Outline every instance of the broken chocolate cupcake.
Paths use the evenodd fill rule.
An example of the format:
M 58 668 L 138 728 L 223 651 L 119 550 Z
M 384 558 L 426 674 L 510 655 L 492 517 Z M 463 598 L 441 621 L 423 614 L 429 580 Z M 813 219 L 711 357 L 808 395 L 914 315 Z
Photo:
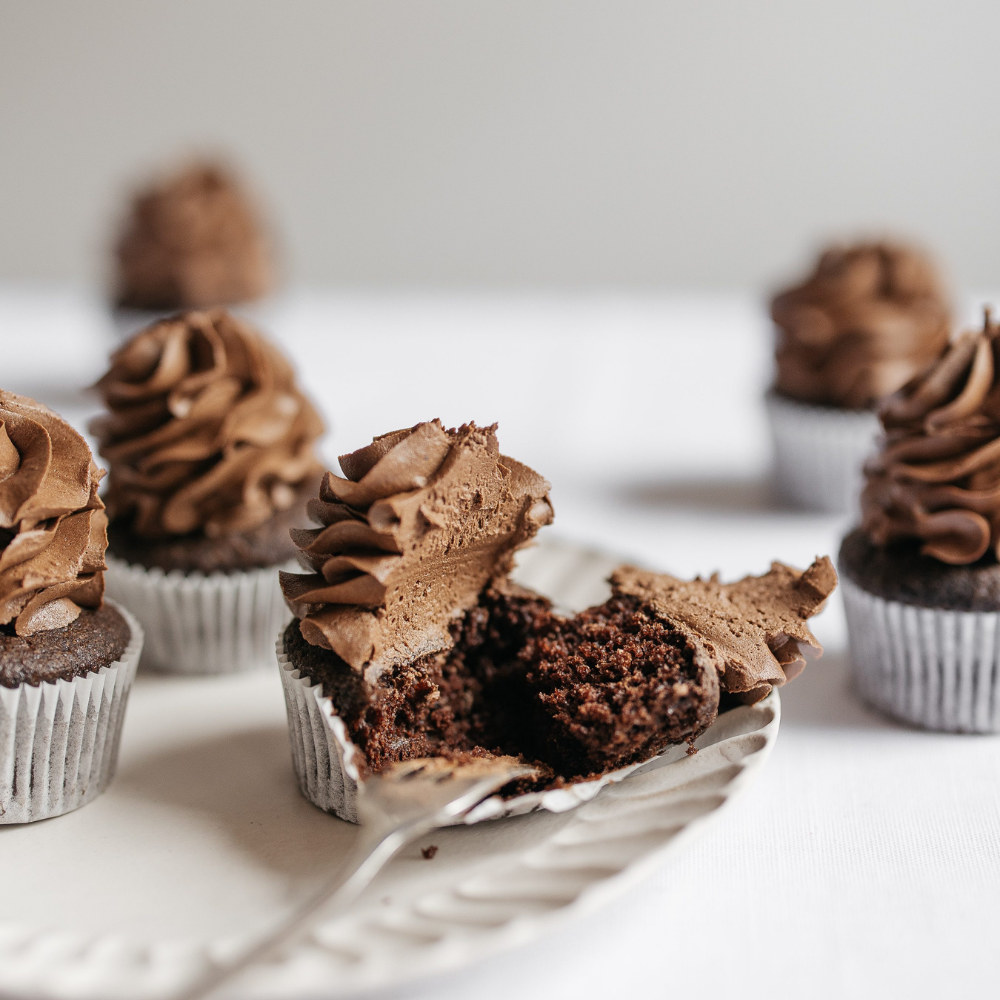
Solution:
M 437 420 L 378 438 L 369 447 L 340 459 L 346 478 L 328 474 L 309 511 L 320 527 L 292 532 L 307 574 L 282 573 L 282 588 L 296 617 L 284 633 L 279 651 L 298 776 L 305 795 L 322 808 L 353 820 L 355 781 L 396 761 L 425 756 L 511 755 L 538 768 L 537 789 L 589 778 L 650 758 L 670 745 L 693 741 L 717 718 L 721 697 L 753 703 L 802 670 L 806 653 L 821 651 L 805 621 L 820 610 L 837 582 L 829 558 L 819 559 L 804 573 L 775 562 L 768 574 L 725 585 L 716 580 L 689 582 L 624 566 L 614 573 L 610 600 L 573 616 L 561 615 L 546 598 L 509 580 L 515 552 L 553 519 L 547 483 L 529 468 L 499 454 L 494 427 L 447 430 Z

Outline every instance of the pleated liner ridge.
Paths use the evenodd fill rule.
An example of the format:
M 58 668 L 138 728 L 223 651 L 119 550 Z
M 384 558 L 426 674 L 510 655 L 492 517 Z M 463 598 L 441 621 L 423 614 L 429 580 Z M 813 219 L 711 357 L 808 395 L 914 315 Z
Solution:
M 849 633 L 853 676 L 858 692 L 871 704 L 897 718 L 927 729 L 955 732 L 1000 733 L 1000 612 L 969 612 L 929 608 L 887 600 L 863 590 L 842 573 L 841 578 Z
M 147 641 L 141 665 L 160 671 L 189 674 L 223 674 L 274 667 L 274 635 L 292 618 L 279 587 L 278 569 L 294 568 L 285 565 L 231 573 L 184 573 L 132 565 L 109 556 L 105 577 L 108 595 L 129 608 L 146 630 Z
M 357 801 L 359 774 L 354 758 L 356 751 L 342 719 L 336 714 L 331 699 L 323 694 L 321 685 L 314 683 L 292 666 L 285 651 L 282 632 L 275 644 L 287 712 L 293 765 L 302 794 L 317 807 L 350 822 L 358 822 Z
M 782 498 L 798 507 L 833 513 L 857 512 L 863 479 L 862 470 L 866 458 L 873 452 L 880 429 L 875 412 L 845 410 L 816 406 L 786 399 L 772 392 L 766 397 L 773 441 L 777 490 Z
M 114 776 L 126 704 L 143 646 L 143 629 L 127 610 L 118 607 L 131 629 L 131 638 L 121 659 L 101 669 L 73 679 L 11 688 L 0 686 L 0 824 L 26 823 L 61 815 L 87 803 L 103 792 Z

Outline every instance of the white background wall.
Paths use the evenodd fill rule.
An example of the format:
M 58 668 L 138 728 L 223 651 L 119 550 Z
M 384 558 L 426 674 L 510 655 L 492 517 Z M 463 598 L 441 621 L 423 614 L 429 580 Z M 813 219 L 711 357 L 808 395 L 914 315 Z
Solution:
M 996 288 L 1000 265 L 1000 118 L 1000 5 L 990 0 L 742 0 L 501 0 L 407 0 L 240 2 L 233 0 L 0 1 L 0 278 L 102 278 L 110 226 L 124 189 L 136 175 L 193 147 L 228 150 L 254 180 L 282 234 L 289 277 L 313 283 L 516 287 L 764 287 L 799 269 L 817 242 L 829 234 L 899 229 L 930 242 L 960 284 Z

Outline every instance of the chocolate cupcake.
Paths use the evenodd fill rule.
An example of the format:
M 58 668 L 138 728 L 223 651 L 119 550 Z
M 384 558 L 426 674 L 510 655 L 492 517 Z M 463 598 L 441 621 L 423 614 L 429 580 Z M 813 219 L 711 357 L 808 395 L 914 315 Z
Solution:
M 211 162 L 193 164 L 149 186 L 134 197 L 115 246 L 115 289 L 116 321 L 121 335 L 127 335 L 177 311 L 218 306 L 238 307 L 242 311 L 268 294 L 274 286 L 272 252 L 255 208 L 238 180 L 224 166 Z
M 110 470 L 106 499 L 109 519 L 108 591 L 143 622 L 148 638 L 144 663 L 162 670 L 193 673 L 227 673 L 272 664 L 274 634 L 287 618 L 275 571 L 295 556 L 288 529 L 304 520 L 307 501 L 315 492 L 321 471 L 313 446 L 324 428 L 318 414 L 297 387 L 291 365 L 264 337 L 223 310 L 181 314 L 141 331 L 112 356 L 110 369 L 97 385 L 109 412 L 91 425 Z
M 776 380 L 767 402 L 774 443 L 776 487 L 783 499 L 799 507 L 838 513 L 856 511 L 863 463 L 874 448 L 878 430 L 875 405 L 934 362 L 948 343 L 950 327 L 949 308 L 932 264 L 920 252 L 900 244 L 878 243 L 826 250 L 805 282 L 774 297 L 770 311 L 777 329 Z
M 89 802 L 106 788 L 114 774 L 126 703 L 143 644 L 142 629 L 128 613 L 103 600 L 107 518 L 97 488 L 103 473 L 94 463 L 86 441 L 54 413 L 30 398 L 0 390 L 0 824 L 24 823 L 59 815 Z
M 686 582 L 624 566 L 613 575 L 611 599 L 572 618 L 556 612 L 544 597 L 511 583 L 514 554 L 552 520 L 548 483 L 532 470 L 499 453 L 494 427 L 447 430 L 437 420 L 377 438 L 370 446 L 340 459 L 346 479 L 328 473 L 309 511 L 319 527 L 292 532 L 306 573 L 282 573 L 282 587 L 295 616 L 278 643 L 296 773 L 305 797 L 327 811 L 355 821 L 357 782 L 391 762 L 425 756 L 512 755 L 536 765 L 538 778 L 507 789 L 510 794 L 537 792 L 591 780 L 648 759 L 673 744 L 693 741 L 716 718 L 721 702 L 755 702 L 800 671 L 805 653 L 819 648 L 804 622 L 821 607 L 837 581 L 829 559 L 819 560 L 805 574 L 776 563 L 768 575 L 727 585 L 714 580 Z
M 1000 329 L 987 318 L 983 330 L 962 334 L 929 372 L 915 379 L 885 403 L 880 414 L 885 433 L 881 451 L 867 463 L 861 526 L 845 538 L 840 553 L 854 674 L 859 691 L 872 704 L 901 719 L 929 728 L 963 732 L 1000 732 L 1000 370 L 997 338 Z

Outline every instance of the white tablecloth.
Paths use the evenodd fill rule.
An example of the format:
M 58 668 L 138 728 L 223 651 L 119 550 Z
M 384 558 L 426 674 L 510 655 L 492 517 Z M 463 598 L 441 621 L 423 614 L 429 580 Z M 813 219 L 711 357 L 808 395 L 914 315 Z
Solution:
M 891 723 L 860 705 L 849 690 L 842 609 L 836 598 L 815 626 L 827 654 L 783 692 L 783 721 L 777 748 L 756 784 L 683 854 L 617 902 L 526 947 L 400 994 L 436 1000 L 622 996 L 808 998 L 987 996 L 1000 991 L 1000 739 L 921 733 Z M 772 557 L 803 566 L 818 553 L 834 553 L 845 521 L 778 510 L 769 501 L 766 479 L 768 449 L 761 394 L 769 376 L 769 335 L 764 316 L 751 300 L 717 298 L 350 296 L 300 293 L 271 305 L 272 331 L 299 364 L 303 380 L 332 423 L 327 456 L 359 447 L 381 432 L 439 415 L 448 424 L 498 421 L 501 447 L 551 479 L 557 532 L 680 574 L 763 572 Z M 1 386 L 39 397 L 82 426 L 94 406 L 72 388 L 98 378 L 115 337 L 98 300 L 72 288 L 0 288 Z

